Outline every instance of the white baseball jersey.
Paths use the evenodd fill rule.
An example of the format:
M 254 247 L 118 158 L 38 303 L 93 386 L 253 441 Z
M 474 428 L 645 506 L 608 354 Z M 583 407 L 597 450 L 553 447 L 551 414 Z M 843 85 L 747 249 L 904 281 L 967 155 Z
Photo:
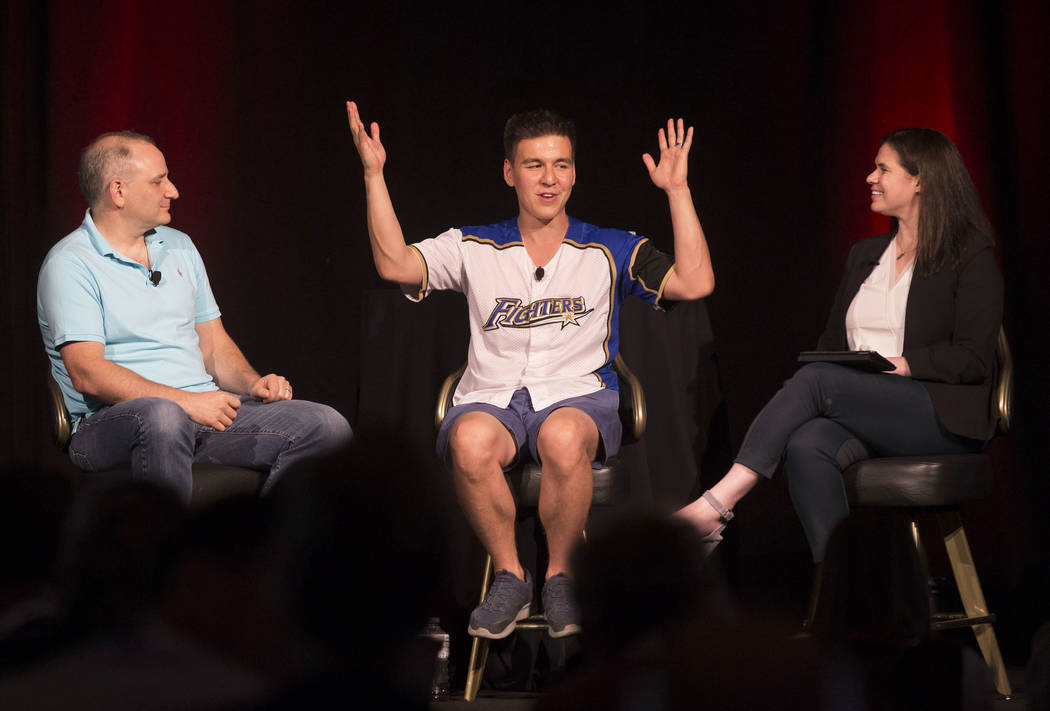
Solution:
M 619 389 L 611 364 L 619 349 L 619 309 L 626 296 L 637 294 L 659 309 L 662 292 L 673 267 L 673 259 L 653 246 L 649 240 L 621 230 L 603 229 L 572 219 L 559 249 L 543 269 L 541 278 L 527 253 L 515 219 L 494 225 L 462 227 L 412 245 L 422 262 L 424 275 L 420 291 L 406 290 L 406 297 L 417 302 L 435 289 L 451 289 L 467 295 L 471 336 L 467 367 L 454 396 L 454 404 L 481 402 L 506 408 L 515 390 L 527 387 L 536 411 L 567 398 L 587 394 L 603 388 Z

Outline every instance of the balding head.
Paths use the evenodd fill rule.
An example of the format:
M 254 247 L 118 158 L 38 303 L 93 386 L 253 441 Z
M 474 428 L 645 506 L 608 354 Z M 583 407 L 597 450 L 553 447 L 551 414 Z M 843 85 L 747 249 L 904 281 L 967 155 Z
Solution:
M 135 143 L 147 143 L 155 146 L 155 142 L 151 137 L 129 131 L 103 133 L 82 150 L 79 168 L 79 182 L 81 190 L 90 207 L 95 207 L 102 199 L 110 182 L 121 175 L 132 158 L 132 150 Z

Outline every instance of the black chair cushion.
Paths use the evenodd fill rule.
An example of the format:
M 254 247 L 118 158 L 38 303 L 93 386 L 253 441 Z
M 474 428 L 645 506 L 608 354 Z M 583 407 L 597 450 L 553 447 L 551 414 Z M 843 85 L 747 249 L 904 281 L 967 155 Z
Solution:
M 629 494 L 630 482 L 630 473 L 618 458 L 611 458 L 605 467 L 593 471 L 593 483 L 592 506 L 611 505 L 624 502 Z M 530 460 L 519 466 L 507 474 L 509 483 L 519 506 L 526 507 L 538 507 L 541 478 L 541 467 Z
M 992 479 L 991 461 L 987 454 L 974 454 L 880 458 L 863 460 L 851 466 L 844 474 L 844 484 L 850 504 L 855 506 L 928 507 L 956 506 L 967 501 L 982 498 L 990 492 Z

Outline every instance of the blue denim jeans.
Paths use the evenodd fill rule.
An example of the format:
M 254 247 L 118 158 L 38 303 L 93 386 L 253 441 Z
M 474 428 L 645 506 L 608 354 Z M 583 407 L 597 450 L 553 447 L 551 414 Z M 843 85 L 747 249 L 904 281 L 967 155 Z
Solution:
M 267 493 L 277 481 L 283 469 L 298 460 L 331 451 L 350 441 L 351 429 L 344 417 L 329 406 L 302 400 L 288 400 L 266 404 L 244 397 L 233 423 L 222 432 L 193 422 L 175 402 L 161 398 L 147 397 L 123 402 L 102 408 L 80 423 L 69 444 L 70 458 L 80 470 L 95 472 L 129 467 L 134 478 L 170 486 L 188 503 L 192 492 L 192 463 L 197 462 L 243 467 L 269 473 L 263 484 L 262 493 Z
M 827 539 L 835 525 L 848 515 L 849 509 L 841 473 L 855 462 L 870 457 L 957 454 L 979 451 L 986 443 L 952 434 L 941 426 L 925 386 L 913 379 L 890 374 L 874 374 L 834 364 L 817 363 L 804 366 L 791 377 L 758 414 L 746 435 L 736 461 L 769 478 L 783 457 L 792 501 L 803 525 L 815 562 L 822 561 Z

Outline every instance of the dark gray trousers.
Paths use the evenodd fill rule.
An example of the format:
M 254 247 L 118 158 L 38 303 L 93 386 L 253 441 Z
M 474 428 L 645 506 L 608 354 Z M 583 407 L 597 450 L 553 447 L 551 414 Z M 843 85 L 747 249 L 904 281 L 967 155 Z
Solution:
M 890 374 L 870 373 L 830 363 L 815 363 L 804 366 L 791 377 L 759 413 L 749 429 L 736 461 L 769 478 L 784 459 L 791 497 L 806 534 L 815 562 L 822 561 L 827 539 L 835 525 L 850 511 L 840 473 L 860 459 L 885 456 L 909 456 L 966 453 L 980 450 L 986 443 L 952 434 L 941 426 L 925 386 L 913 379 Z

